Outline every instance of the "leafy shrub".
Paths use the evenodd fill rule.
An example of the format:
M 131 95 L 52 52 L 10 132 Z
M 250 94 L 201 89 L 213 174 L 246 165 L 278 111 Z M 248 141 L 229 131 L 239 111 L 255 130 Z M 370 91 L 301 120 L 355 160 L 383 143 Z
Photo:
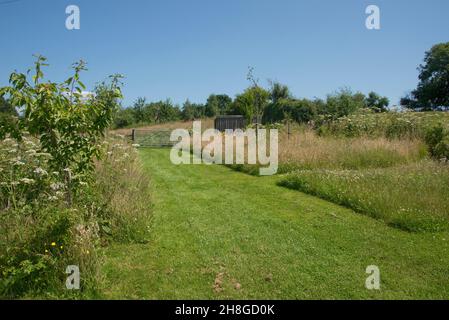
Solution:
M 446 129 L 440 124 L 428 130 L 425 139 L 426 142 L 429 147 L 430 152 L 432 156 L 437 159 L 449 159 L 449 130 Z
M 275 103 L 269 104 L 265 110 L 264 115 L 264 123 L 275 122 L 283 121 L 286 117 L 299 123 L 306 123 L 315 119 L 317 113 L 317 109 L 314 101 L 303 99 L 299 100 L 289 98 L 291 99 L 281 99 Z
M 326 121 L 338 119 L 338 118 L 350 115 L 366 107 L 365 95 L 361 93 L 354 93 L 349 89 L 343 89 L 335 93 L 328 95 L 325 103 L 320 106 L 322 107 L 318 111 L 321 116 L 320 121 Z

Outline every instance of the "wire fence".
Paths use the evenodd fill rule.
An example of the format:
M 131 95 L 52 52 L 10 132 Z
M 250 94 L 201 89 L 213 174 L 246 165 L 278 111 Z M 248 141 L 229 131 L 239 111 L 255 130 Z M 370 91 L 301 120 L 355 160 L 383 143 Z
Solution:
M 172 130 L 168 129 L 153 129 L 155 130 L 149 129 L 133 129 L 132 132 L 131 139 L 134 141 L 132 142 L 139 145 L 142 147 L 171 147 L 178 142 L 176 141 L 170 141 L 170 137 Z

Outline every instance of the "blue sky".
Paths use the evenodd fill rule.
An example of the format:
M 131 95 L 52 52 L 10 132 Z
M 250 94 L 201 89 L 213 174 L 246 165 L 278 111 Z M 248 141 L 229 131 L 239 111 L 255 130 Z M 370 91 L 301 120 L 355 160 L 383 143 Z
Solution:
M 71 63 L 81 58 L 88 62 L 89 71 L 82 78 L 89 88 L 113 73 L 125 74 L 124 105 L 129 105 L 140 95 L 152 100 L 171 98 L 177 104 L 188 98 L 195 102 L 204 102 L 210 93 L 224 93 L 234 96 L 248 86 L 246 75 L 248 66 L 253 66 L 262 85 L 268 86 L 267 79 L 277 80 L 288 85 L 296 97 L 320 97 L 346 86 L 365 93 L 373 90 L 389 97 L 394 105 L 402 95 L 417 86 L 417 69 L 424 56 L 424 52 L 436 43 L 449 41 L 449 0 L 412 1 L 408 0 L 308 0 L 90 0 L 22 0 L 7 4 L 0 0 L 0 34 L 1 38 L 0 69 L 0 85 L 6 85 L 9 73 L 15 70 L 24 71 L 33 63 L 32 54 L 39 53 L 47 57 L 51 66 L 45 73 L 51 80 L 60 81 L 69 76 Z M 365 29 L 365 8 L 371 4 L 379 5 L 381 12 L 381 30 L 375 31 Z M 81 29 L 70 31 L 65 28 L 65 7 L 71 4 L 77 4 L 81 11 Z

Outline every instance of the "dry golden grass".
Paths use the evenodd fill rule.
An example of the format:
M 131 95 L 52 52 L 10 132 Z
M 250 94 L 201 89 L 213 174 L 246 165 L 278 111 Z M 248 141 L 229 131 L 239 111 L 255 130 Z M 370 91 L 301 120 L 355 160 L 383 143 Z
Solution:
M 399 163 L 407 163 L 415 161 L 422 158 L 426 155 L 426 149 L 424 144 L 420 140 L 401 139 L 391 140 L 384 138 L 371 138 L 365 137 L 351 138 L 323 137 L 319 136 L 313 131 L 309 129 L 295 131 L 289 138 L 286 132 L 280 133 L 279 158 L 279 163 L 285 165 L 301 169 L 324 168 L 337 168 L 352 169 L 370 167 L 387 167 Z

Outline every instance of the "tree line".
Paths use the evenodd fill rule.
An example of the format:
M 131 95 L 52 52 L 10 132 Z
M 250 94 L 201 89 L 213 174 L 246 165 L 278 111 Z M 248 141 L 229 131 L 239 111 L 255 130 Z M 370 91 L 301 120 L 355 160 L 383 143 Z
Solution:
M 225 94 L 211 94 L 205 103 L 193 103 L 189 100 L 185 101 L 182 106 L 176 105 L 170 100 L 151 102 L 147 102 L 145 98 L 138 98 L 132 106 L 127 108 L 122 108 L 117 112 L 114 123 L 117 128 L 127 127 L 142 124 L 156 124 L 177 121 L 188 121 L 225 115 L 244 115 L 249 124 L 259 115 L 263 124 L 280 122 L 287 119 L 301 123 L 320 120 L 332 120 L 352 113 L 360 109 L 369 109 L 375 112 L 386 112 L 390 100 L 374 92 L 370 92 L 367 96 L 360 92 L 354 93 L 349 89 L 343 89 L 333 94 L 328 95 L 326 99 L 298 99 L 292 95 L 288 86 L 275 82 L 267 89 L 257 86 L 251 86 L 233 99 Z

